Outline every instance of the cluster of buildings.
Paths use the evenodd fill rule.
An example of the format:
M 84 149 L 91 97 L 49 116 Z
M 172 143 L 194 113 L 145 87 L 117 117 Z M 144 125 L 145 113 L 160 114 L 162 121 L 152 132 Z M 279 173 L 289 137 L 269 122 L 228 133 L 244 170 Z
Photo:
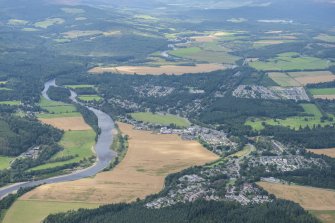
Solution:
M 266 87 L 258 85 L 239 85 L 233 92 L 233 96 L 240 98 L 266 99 L 277 100 L 285 100 L 306 101 L 310 101 L 310 100 L 304 88 L 302 87 L 288 87 L 290 88 L 279 87 L 273 86 L 275 87 Z
M 176 88 L 163 86 L 149 85 L 142 85 L 144 86 L 136 87 L 134 89 L 140 96 L 145 97 L 162 97 L 170 95 L 175 89 Z

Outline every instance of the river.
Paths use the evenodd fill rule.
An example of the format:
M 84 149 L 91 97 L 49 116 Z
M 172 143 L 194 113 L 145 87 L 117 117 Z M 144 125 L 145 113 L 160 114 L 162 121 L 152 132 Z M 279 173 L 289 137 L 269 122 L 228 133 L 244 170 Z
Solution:
M 89 109 L 97 116 L 98 120 L 98 124 L 101 130 L 101 132 L 98 137 L 95 147 L 95 151 L 97 159 L 95 163 L 91 167 L 81 170 L 76 171 L 69 174 L 54 177 L 36 181 L 22 182 L 5 187 L 0 188 L 0 199 L 7 195 L 15 192 L 19 189 L 22 188 L 35 186 L 43 184 L 48 184 L 62 182 L 78 180 L 84 178 L 93 176 L 108 167 L 113 158 L 117 155 L 114 151 L 110 149 L 113 142 L 113 138 L 112 131 L 115 128 L 114 123 L 110 116 L 103 112 L 97 109 L 91 107 L 85 106 Z M 44 84 L 44 90 L 42 91 L 42 95 L 46 100 L 51 100 L 47 94 L 48 89 L 52 86 L 56 86 L 55 79 L 48 81 Z M 74 103 L 83 104 L 77 101 L 76 98 L 77 94 L 71 90 L 71 94 L 70 98 Z

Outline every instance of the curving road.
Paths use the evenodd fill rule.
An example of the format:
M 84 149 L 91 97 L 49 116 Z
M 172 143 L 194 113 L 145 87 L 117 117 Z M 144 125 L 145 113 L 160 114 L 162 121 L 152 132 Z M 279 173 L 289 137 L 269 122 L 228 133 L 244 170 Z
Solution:
M 93 166 L 85 169 L 73 172 L 69 174 L 45 179 L 36 181 L 23 182 L 12 185 L 6 187 L 0 188 L 0 199 L 7 195 L 16 192 L 19 188 L 30 187 L 35 186 L 43 184 L 47 184 L 77 180 L 88 177 L 93 176 L 107 167 L 111 161 L 117 154 L 113 151 L 110 148 L 113 142 L 112 130 L 114 129 L 114 123 L 110 116 L 103 112 L 94 108 L 86 106 L 89 109 L 97 116 L 98 120 L 98 124 L 101 130 L 101 132 L 97 140 L 95 148 L 96 154 L 97 159 Z M 57 86 L 55 83 L 55 79 L 49 81 L 44 84 L 44 89 L 42 92 L 42 96 L 48 100 L 52 100 L 48 97 L 47 92 L 50 86 Z M 71 91 L 71 96 L 70 98 L 73 102 L 82 104 L 76 100 L 77 94 L 73 91 Z

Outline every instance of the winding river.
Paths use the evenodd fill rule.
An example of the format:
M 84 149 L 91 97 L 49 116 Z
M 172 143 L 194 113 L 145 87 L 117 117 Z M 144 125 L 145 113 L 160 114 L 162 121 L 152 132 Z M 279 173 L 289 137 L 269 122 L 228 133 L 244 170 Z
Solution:
M 101 130 L 101 132 L 97 140 L 95 148 L 96 156 L 97 158 L 95 163 L 91 167 L 81 170 L 76 171 L 66 175 L 63 175 L 45 179 L 36 181 L 23 182 L 11 185 L 6 187 L 0 188 L 0 199 L 10 193 L 16 192 L 18 189 L 22 188 L 35 186 L 43 184 L 47 184 L 77 180 L 88 177 L 93 176 L 109 166 L 109 164 L 111 161 L 117 154 L 113 151 L 110 148 L 113 142 L 112 130 L 114 129 L 114 123 L 110 116 L 103 112 L 97 109 L 91 107 L 85 106 L 90 110 L 97 116 L 98 120 L 98 124 Z M 44 90 L 42 91 L 42 95 L 46 100 L 51 100 L 47 94 L 48 89 L 52 86 L 57 86 L 54 78 L 53 80 L 47 81 L 44 85 Z M 84 105 L 76 100 L 77 94 L 71 90 L 71 94 L 70 99 L 75 103 Z

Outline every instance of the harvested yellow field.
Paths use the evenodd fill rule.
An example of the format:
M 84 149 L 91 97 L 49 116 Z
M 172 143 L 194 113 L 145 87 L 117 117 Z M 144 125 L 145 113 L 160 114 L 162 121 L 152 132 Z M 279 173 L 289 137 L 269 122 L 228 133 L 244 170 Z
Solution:
M 289 75 L 297 81 L 303 85 L 311 84 L 316 83 L 329 82 L 335 80 L 335 75 L 328 71 L 314 71 L 312 72 L 290 72 Z
M 172 173 L 178 172 L 186 168 L 196 165 L 202 165 L 217 160 L 219 157 L 201 146 L 197 141 L 185 141 L 176 135 L 168 135 L 154 134 L 148 131 L 134 130 L 131 125 L 118 123 L 122 133 L 129 136 L 129 146 L 127 154 L 121 163 L 111 171 L 99 173 L 96 177 L 84 179 L 76 181 L 49 185 L 44 185 L 24 195 L 20 200 L 35 200 L 46 201 L 75 202 L 96 203 L 101 204 L 133 201 L 137 198 L 143 198 L 151 194 L 158 193 L 163 187 L 165 177 Z
M 85 130 L 89 130 L 92 128 L 84 121 L 83 117 L 79 116 L 81 117 L 69 117 L 49 118 L 39 118 L 40 121 L 46 124 L 48 124 L 53 126 L 56 128 L 61 129 L 65 131 Z
M 335 95 L 313 95 L 314 98 L 328 100 L 326 99 L 331 100 L 335 100 Z
M 308 149 L 307 151 L 317 154 L 322 155 L 324 155 L 335 158 L 335 148 L 331 148 L 327 149 Z
M 335 191 L 326 189 L 317 188 L 302 186 L 282 184 L 275 183 L 261 182 L 256 183 L 270 193 L 273 194 L 279 198 L 290 200 L 300 204 L 304 208 L 308 210 L 335 210 Z
M 223 70 L 227 68 L 224 65 L 220 64 L 212 63 L 208 63 L 210 64 L 198 64 L 194 66 L 188 66 L 166 65 L 157 67 L 143 66 L 129 66 L 107 67 L 96 67 L 89 70 L 89 73 L 95 74 L 110 73 L 132 74 L 147 75 L 145 74 L 158 75 L 166 74 L 169 75 L 181 75 L 187 73 L 197 73 L 210 72 L 218 70 Z

